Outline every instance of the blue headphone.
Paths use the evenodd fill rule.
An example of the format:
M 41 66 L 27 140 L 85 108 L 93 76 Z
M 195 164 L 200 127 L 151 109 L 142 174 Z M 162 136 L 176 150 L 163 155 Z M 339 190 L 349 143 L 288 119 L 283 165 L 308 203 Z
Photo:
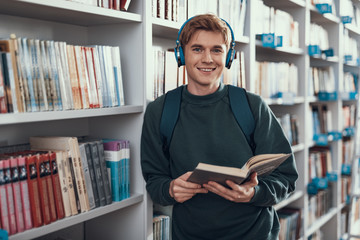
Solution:
M 185 59 L 182 47 L 181 48 L 179 38 L 184 26 L 194 17 L 190 17 L 187 21 L 186 20 L 179 30 L 178 35 L 176 42 L 176 46 L 174 49 L 175 53 L 175 57 L 177 61 L 179 67 L 183 65 L 185 65 Z M 224 21 L 230 30 L 232 39 L 231 41 L 230 48 L 228 52 L 226 57 L 226 61 L 225 66 L 229 69 L 230 69 L 232 62 L 234 58 L 235 52 L 234 50 L 235 46 L 235 40 L 233 31 L 230 25 L 223 19 L 220 20 Z

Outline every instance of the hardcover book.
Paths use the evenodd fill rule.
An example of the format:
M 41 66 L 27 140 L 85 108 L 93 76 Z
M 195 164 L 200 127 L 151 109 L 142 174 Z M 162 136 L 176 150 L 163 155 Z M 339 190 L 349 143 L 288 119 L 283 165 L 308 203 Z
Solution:
M 38 227 L 42 225 L 44 225 L 43 224 L 40 201 L 38 182 L 37 177 L 38 173 L 36 167 L 36 156 L 34 155 L 30 155 L 26 157 L 26 168 L 28 173 L 27 175 L 28 183 L 29 195 L 31 210 L 33 227 Z
M 23 156 L 19 156 L 17 157 L 17 161 L 19 172 L 19 178 L 21 194 L 21 198 L 23 211 L 24 223 L 26 231 L 27 230 L 31 228 L 32 228 L 32 223 L 31 212 L 29 195 L 29 191 L 27 178 L 28 174 L 26 167 L 25 160 L 27 159 Z
M 17 232 L 23 232 L 25 228 L 24 224 L 23 207 L 21 198 L 21 194 L 19 174 L 18 166 L 16 157 L 11 157 L 9 161 L 10 161 L 10 173 L 12 186 L 14 202 L 15 214 L 16 222 Z
M 242 183 L 249 178 L 252 172 L 257 172 L 258 176 L 261 176 L 269 174 L 288 158 L 292 154 L 285 154 L 281 153 L 279 154 L 262 154 L 251 157 L 245 164 L 242 168 L 230 167 L 221 166 L 203 163 L 199 163 L 190 176 L 187 181 L 200 184 L 205 184 L 211 181 L 215 181 L 227 187 L 226 180 L 230 180 L 238 184 Z

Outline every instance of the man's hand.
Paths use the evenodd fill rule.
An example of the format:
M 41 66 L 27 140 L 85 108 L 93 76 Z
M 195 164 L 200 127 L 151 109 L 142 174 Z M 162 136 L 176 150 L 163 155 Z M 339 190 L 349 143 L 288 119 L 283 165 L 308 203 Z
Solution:
M 174 198 L 177 202 L 181 203 L 186 201 L 192 198 L 195 194 L 200 193 L 206 193 L 209 191 L 206 189 L 201 187 L 201 185 L 189 182 L 187 182 L 187 180 L 191 174 L 191 172 L 187 172 L 176 179 L 172 180 L 170 184 L 169 190 L 170 196 Z
M 230 189 L 223 186 L 222 185 L 215 182 L 211 181 L 207 184 L 202 185 L 210 191 L 230 201 L 237 202 L 249 202 L 255 194 L 255 190 L 254 187 L 259 184 L 258 183 L 257 174 L 253 173 L 250 178 L 250 180 L 240 185 L 236 184 L 228 179 L 226 182 L 230 188 Z

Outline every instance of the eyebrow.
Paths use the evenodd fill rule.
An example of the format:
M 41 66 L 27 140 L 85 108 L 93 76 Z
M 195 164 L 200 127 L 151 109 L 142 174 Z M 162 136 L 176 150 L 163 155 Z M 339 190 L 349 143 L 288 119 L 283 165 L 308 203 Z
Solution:
M 198 47 L 203 47 L 203 45 L 198 44 L 194 44 L 190 46 L 191 48 Z M 220 45 L 215 45 L 211 48 L 218 48 L 222 49 L 222 46 Z

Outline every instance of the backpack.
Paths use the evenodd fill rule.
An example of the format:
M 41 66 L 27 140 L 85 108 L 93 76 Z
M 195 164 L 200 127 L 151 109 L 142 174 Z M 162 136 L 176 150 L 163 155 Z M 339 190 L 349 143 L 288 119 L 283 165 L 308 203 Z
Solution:
M 253 134 L 255 127 L 255 120 L 252 111 L 251 111 L 245 89 L 237 87 L 230 85 L 228 85 L 230 105 L 232 111 L 237 122 L 245 136 L 249 145 L 254 153 L 255 145 L 253 139 Z M 165 98 L 161 119 L 160 124 L 160 132 L 163 144 L 163 151 L 169 159 L 169 148 L 172 136 L 174 129 L 179 117 L 182 93 L 184 86 L 181 86 L 177 88 L 167 92 Z

